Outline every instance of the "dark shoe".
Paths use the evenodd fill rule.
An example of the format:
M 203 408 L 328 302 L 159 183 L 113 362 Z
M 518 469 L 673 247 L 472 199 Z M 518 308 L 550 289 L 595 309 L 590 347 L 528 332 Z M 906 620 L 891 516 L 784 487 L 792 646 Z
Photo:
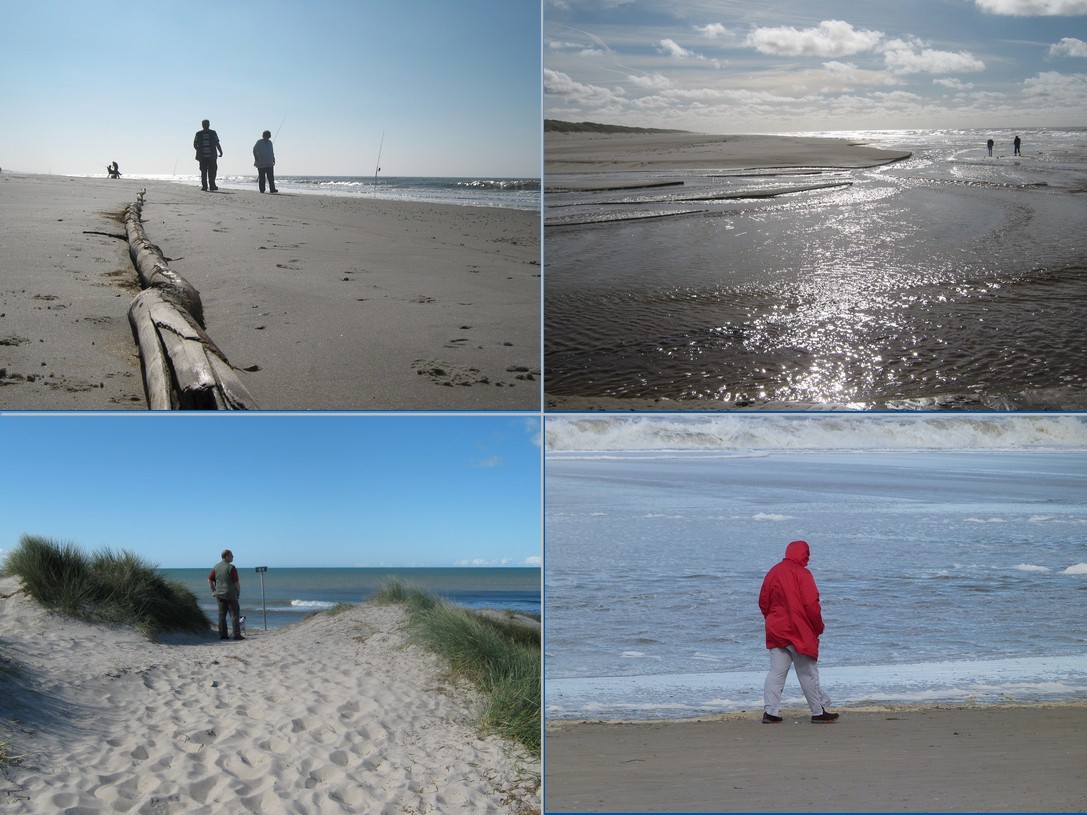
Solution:
M 781 723 L 783 720 L 783 718 L 779 716 L 775 716 L 768 713 L 764 713 L 762 719 L 762 723 L 766 724 Z
M 212 191 L 218 191 L 219 188 L 216 186 L 211 186 L 210 189 Z
M 278 193 L 278 190 L 276 189 L 271 189 L 270 192 L 273 193 Z
M 828 712 L 824 709 L 822 714 L 811 717 L 811 723 L 833 723 L 839 718 L 839 714 Z
M 239 636 L 235 636 L 231 639 L 238 641 L 246 639 L 245 637 Z M 836 719 L 836 714 L 835 717 Z
M 204 191 L 208 191 L 208 188 L 206 187 L 202 187 L 201 190 Z

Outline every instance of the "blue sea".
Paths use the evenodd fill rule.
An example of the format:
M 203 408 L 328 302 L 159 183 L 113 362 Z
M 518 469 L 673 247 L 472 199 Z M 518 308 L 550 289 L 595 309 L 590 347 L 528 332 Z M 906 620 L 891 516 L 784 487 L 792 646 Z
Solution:
M 550 719 L 653 719 L 761 709 L 767 657 L 757 597 L 763 576 L 793 539 L 808 540 L 827 627 L 821 643 L 820 672 L 836 706 L 920 703 L 995 703 L 1083 699 L 1087 685 L 1087 416 L 1044 414 L 746 414 L 741 415 L 548 418 L 546 430 L 545 656 L 546 714 Z M 786 686 L 786 706 L 806 707 L 795 677 Z
M 326 195 L 486 207 L 499 207 L 539 211 L 541 203 L 539 179 L 512 178 L 440 177 L 397 177 L 317 176 L 277 175 L 276 186 L 281 193 Z M 256 173 L 244 175 L 226 175 L 218 177 L 218 185 L 224 189 L 257 191 Z M 125 175 L 129 179 L 163 180 L 200 187 L 200 175 Z
M 844 170 L 824 167 L 621 173 L 609 175 L 609 182 L 679 185 L 612 192 L 550 192 L 546 198 L 545 371 L 548 394 L 592 399 L 671 400 L 676 409 L 718 409 L 756 405 L 782 408 L 833 407 L 841 409 L 1082 409 L 1087 406 L 1087 360 L 1081 335 L 1087 316 L 1087 194 L 1087 129 L 1083 128 L 1035 128 L 1023 130 L 914 130 L 780 134 L 828 137 L 913 153 L 909 159 L 874 168 Z M 1022 156 L 1012 155 L 1015 134 L 1023 138 Z M 984 147 L 990 136 L 997 143 L 991 158 Z
M 247 628 L 251 630 L 263 628 L 265 607 L 267 611 L 267 628 L 272 629 L 298 622 L 314 612 L 326 611 L 340 603 L 358 604 L 367 601 L 391 580 L 398 580 L 407 585 L 421 587 L 455 604 L 474 609 L 498 609 L 538 615 L 541 609 L 541 571 L 535 568 L 270 568 L 263 575 L 264 596 L 262 603 L 261 576 L 250 566 L 235 561 L 242 587 L 242 612 L 247 618 Z M 161 569 L 166 577 L 180 581 L 194 592 L 204 609 L 214 621 L 218 607 L 209 592 L 207 577 L 212 563 L 205 569 Z

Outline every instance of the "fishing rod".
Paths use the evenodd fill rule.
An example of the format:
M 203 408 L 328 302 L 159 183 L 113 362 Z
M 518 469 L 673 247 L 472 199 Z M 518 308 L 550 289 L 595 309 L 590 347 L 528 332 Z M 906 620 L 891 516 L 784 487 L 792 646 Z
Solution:
M 285 121 L 287 113 L 285 114 L 272 140 L 274 142 L 278 137 L 278 135 Z
M 381 168 L 380 165 L 381 154 L 383 145 L 384 133 L 385 132 L 383 129 L 381 139 L 379 143 L 379 148 L 377 162 L 375 170 L 374 179 L 374 184 L 375 190 L 377 185 L 377 178 Z

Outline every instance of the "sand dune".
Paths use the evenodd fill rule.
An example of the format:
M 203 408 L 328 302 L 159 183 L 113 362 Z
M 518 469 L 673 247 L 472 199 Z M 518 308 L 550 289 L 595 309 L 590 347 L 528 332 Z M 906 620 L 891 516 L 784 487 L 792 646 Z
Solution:
M 473 692 L 446 679 L 436 657 L 405 642 L 405 612 L 397 606 L 365 606 L 269 632 L 252 631 L 244 643 L 188 637 L 152 644 L 133 630 L 83 624 L 48 614 L 20 592 L 17 579 L 0 579 L 0 651 L 5 669 L 0 675 L 0 737 L 18 760 L 0 768 L 3 778 L 0 800 L 5 813 L 278 813 L 525 813 L 538 811 L 539 762 L 508 741 L 479 735 L 474 723 L 478 700 Z

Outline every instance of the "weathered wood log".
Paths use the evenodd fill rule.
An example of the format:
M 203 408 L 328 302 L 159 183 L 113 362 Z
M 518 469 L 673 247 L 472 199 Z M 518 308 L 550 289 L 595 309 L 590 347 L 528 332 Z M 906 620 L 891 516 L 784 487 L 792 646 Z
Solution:
M 130 306 L 128 318 L 141 354 L 148 405 L 153 410 L 184 409 L 212 410 L 217 409 L 257 409 L 255 401 L 225 356 L 204 330 L 202 305 L 198 291 L 182 277 L 170 269 L 161 250 L 146 237 L 141 221 L 144 191 L 138 194 L 136 203 L 125 208 L 124 220 L 131 254 L 143 289 Z
M 148 239 L 142 225 L 142 211 L 144 192 L 140 192 L 135 203 L 127 206 L 124 212 L 124 220 L 131 256 L 139 277 L 141 288 L 157 287 L 172 290 L 176 300 L 203 326 L 204 322 L 202 303 L 199 293 L 187 280 L 169 268 L 165 257 L 160 248 Z
M 200 326 L 162 291 L 152 288 L 140 293 L 130 307 L 129 318 L 140 347 L 149 406 L 153 409 L 256 409 L 256 402 L 222 352 Z

